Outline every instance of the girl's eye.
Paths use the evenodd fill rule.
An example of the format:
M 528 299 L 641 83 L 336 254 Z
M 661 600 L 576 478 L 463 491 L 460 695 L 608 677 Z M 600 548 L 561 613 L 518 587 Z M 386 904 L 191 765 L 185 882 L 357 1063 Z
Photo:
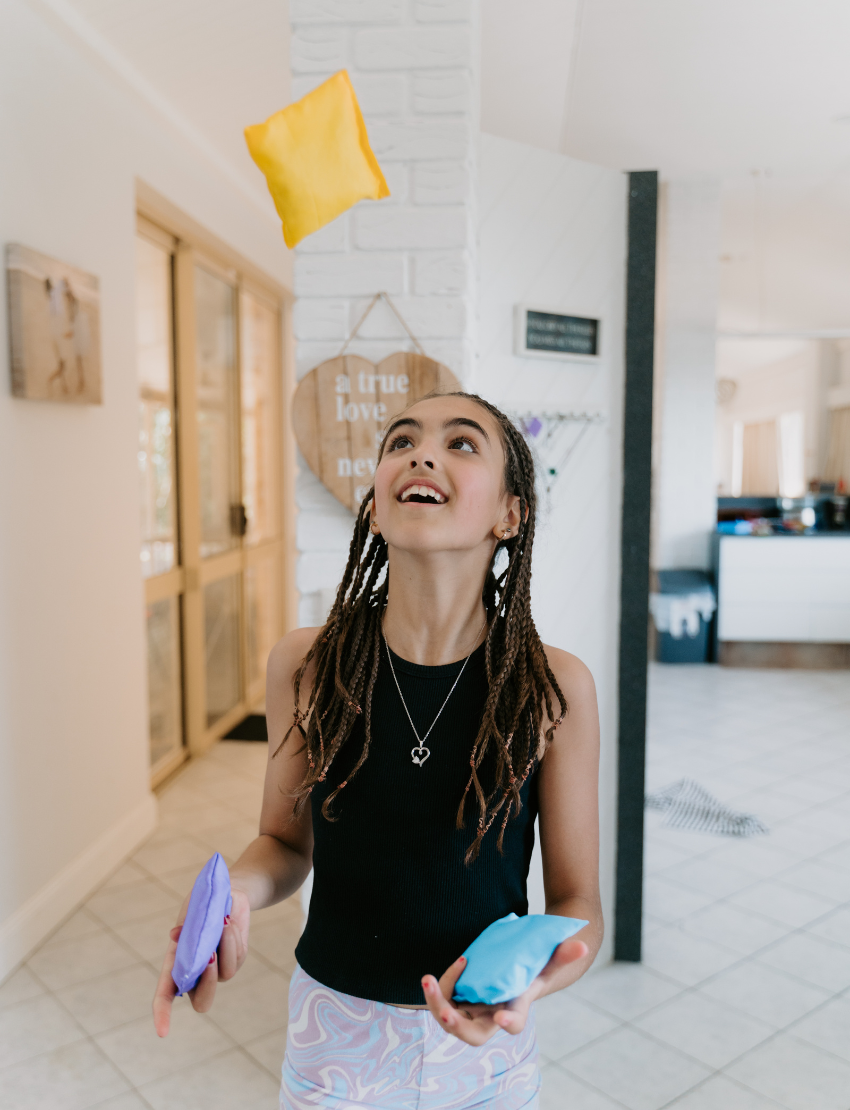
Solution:
M 457 449 L 473 453 L 477 450 L 472 440 L 460 436 L 449 444 L 450 449 Z
M 391 451 L 403 446 L 409 446 L 412 442 L 408 436 L 403 434 L 400 434 L 391 440 L 387 450 Z

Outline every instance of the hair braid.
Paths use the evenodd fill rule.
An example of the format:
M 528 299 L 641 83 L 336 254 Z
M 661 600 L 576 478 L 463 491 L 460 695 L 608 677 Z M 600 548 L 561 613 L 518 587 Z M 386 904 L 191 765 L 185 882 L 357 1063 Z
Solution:
M 516 536 L 499 541 L 481 594 L 487 615 L 485 666 L 488 691 L 477 736 L 469 754 L 470 773 L 457 810 L 456 826 L 463 829 L 466 805 L 471 791 L 477 803 L 478 815 L 475 837 L 466 854 L 467 864 L 477 857 L 483 838 L 501 814 L 497 845 L 501 852 L 508 819 L 521 811 L 520 792 L 569 707 L 551 670 L 530 611 L 531 558 L 536 522 L 535 474 L 532 455 L 519 430 L 500 410 L 477 395 L 460 392 L 428 396 L 454 396 L 475 402 L 489 413 L 499 428 L 505 458 L 504 487 L 519 498 L 520 523 Z M 324 781 L 336 756 L 349 739 L 358 716 L 363 716 L 363 747 L 347 779 L 334 788 L 322 804 L 322 815 L 333 821 L 332 803 L 366 761 L 371 746 L 372 698 L 381 659 L 381 622 L 389 591 L 388 549 L 384 537 L 370 533 L 370 505 L 375 491 L 371 488 L 360 505 L 343 577 L 328 618 L 294 676 L 295 711 L 292 724 L 274 754 L 278 754 L 294 729 L 301 734 L 309 768 L 296 792 L 295 816 L 299 816 L 315 784 Z M 299 709 L 301 688 L 307 668 L 315 660 L 315 675 L 305 711 Z M 478 772 L 489 752 L 495 769 L 491 792 L 486 794 Z M 507 553 L 507 566 L 497 575 L 494 568 L 497 553 Z M 559 716 L 554 716 L 553 699 L 558 702 Z

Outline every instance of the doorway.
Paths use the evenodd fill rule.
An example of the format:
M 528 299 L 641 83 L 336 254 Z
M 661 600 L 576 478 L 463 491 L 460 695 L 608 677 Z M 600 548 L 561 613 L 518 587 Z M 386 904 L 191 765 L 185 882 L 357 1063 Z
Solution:
M 202 752 L 251 711 L 263 711 L 266 661 L 271 647 L 293 622 L 291 532 L 287 519 L 289 470 L 286 415 L 291 391 L 283 344 L 286 293 L 200 243 L 139 215 L 136 242 L 141 561 L 146 619 L 151 773 L 154 785 L 170 774 L 187 755 Z

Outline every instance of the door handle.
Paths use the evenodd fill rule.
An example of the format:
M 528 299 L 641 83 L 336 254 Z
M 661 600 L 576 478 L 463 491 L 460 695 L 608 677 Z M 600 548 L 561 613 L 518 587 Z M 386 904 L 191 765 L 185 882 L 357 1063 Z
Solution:
M 236 536 L 244 537 L 247 531 L 248 525 L 248 519 L 244 504 L 232 504 L 230 507 L 230 525 L 231 533 Z

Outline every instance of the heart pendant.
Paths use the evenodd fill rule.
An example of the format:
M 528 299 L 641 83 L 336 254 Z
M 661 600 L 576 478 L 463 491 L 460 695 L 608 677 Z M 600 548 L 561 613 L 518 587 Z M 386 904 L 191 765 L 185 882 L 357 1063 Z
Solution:
M 429 748 L 422 746 L 411 748 L 412 762 L 418 765 L 421 767 L 431 754 Z

